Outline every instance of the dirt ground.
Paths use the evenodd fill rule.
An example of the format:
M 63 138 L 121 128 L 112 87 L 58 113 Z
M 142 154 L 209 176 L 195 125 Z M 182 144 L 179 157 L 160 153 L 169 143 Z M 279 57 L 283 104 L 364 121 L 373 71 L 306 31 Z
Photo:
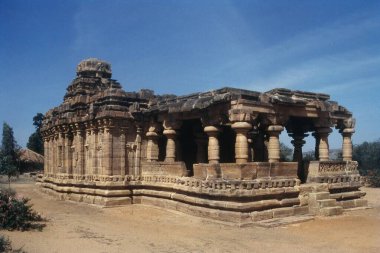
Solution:
M 380 189 L 364 188 L 372 209 L 350 211 L 340 216 L 325 218 L 318 218 L 312 221 L 275 228 L 247 227 L 241 228 L 222 224 L 176 212 L 164 210 L 149 206 L 135 205 L 113 208 L 101 208 L 81 203 L 68 202 L 56 200 L 39 192 L 33 182 L 22 180 L 11 185 L 17 193 L 30 198 L 35 210 L 39 212 L 48 220 L 47 225 L 42 232 L 34 231 L 23 232 L 13 231 L 0 231 L 0 233 L 9 237 L 14 247 L 21 248 L 29 253 L 60 252 L 275 252 L 316 252 L 320 253 L 337 252 L 380 252 Z M 8 187 L 2 183 L 1 187 Z

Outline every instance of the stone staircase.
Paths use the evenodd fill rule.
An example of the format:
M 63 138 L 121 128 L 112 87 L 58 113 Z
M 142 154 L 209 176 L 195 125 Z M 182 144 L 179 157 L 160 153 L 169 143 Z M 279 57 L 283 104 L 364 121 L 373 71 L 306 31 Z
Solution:
M 339 205 L 335 199 L 331 199 L 330 197 L 330 193 L 328 192 L 323 191 L 321 192 L 313 192 L 309 193 L 309 212 L 312 214 L 322 216 L 326 216 L 339 215 L 343 213 L 343 207 Z

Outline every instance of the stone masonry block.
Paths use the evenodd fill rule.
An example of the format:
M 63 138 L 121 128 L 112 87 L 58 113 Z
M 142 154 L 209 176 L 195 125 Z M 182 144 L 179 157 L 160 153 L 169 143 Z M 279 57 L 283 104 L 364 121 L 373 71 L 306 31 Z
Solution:
M 319 210 L 319 214 L 323 216 L 328 216 L 339 215 L 343 213 L 343 208 L 339 206 L 335 206 L 337 207 L 329 207 L 323 208 Z
M 337 205 L 338 205 L 345 209 L 350 208 L 354 208 L 355 206 L 355 201 L 353 200 L 347 200 L 343 201 L 337 201 Z
M 106 207 L 107 206 L 114 206 L 123 205 L 132 204 L 132 202 L 131 198 L 127 197 L 115 197 L 113 198 L 107 198 L 104 203 Z
M 252 212 L 251 215 L 251 219 L 254 221 L 259 221 L 263 220 L 272 219 L 273 217 L 273 211 L 271 210 L 265 210 L 267 211 Z
M 277 218 L 286 217 L 294 215 L 294 208 L 292 207 L 285 207 L 287 208 L 283 208 L 273 209 L 273 218 Z
M 315 192 L 314 194 L 314 192 L 309 194 L 309 200 L 316 200 L 329 199 L 330 197 L 330 193 L 328 192 Z
M 309 209 L 308 206 L 297 206 L 295 207 L 294 208 L 294 215 L 304 215 L 309 213 Z
M 325 199 L 323 200 L 318 200 L 319 207 L 322 208 L 329 207 L 333 207 L 337 205 L 337 204 L 335 199 Z
M 355 207 L 364 207 L 368 206 L 368 201 L 365 199 L 356 199 L 354 200 L 355 204 Z

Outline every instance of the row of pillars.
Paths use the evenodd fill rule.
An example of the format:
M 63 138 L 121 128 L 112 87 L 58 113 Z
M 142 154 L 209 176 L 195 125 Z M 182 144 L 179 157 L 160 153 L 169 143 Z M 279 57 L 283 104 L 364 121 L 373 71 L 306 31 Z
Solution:
M 86 125 L 85 127 L 72 126 L 70 131 L 61 132 L 56 131 L 48 136 L 44 136 L 44 169 L 45 173 L 50 174 L 62 173 L 72 175 L 93 175 L 97 174 L 104 175 L 118 175 L 125 176 L 127 167 L 126 146 L 126 137 L 127 127 L 112 128 L 108 126 L 90 127 Z M 136 143 L 137 143 L 134 173 L 137 174 L 139 169 L 141 139 L 140 135 L 141 129 L 137 128 Z M 114 135 L 116 131 L 119 134 L 118 143 L 114 143 Z
M 329 161 L 329 148 L 328 137 L 332 130 L 328 127 L 323 128 L 319 128 L 312 134 L 315 138 L 315 158 L 320 161 Z M 343 137 L 342 154 L 343 161 L 351 161 L 352 159 L 353 146 L 352 141 L 352 136 L 355 131 L 353 128 L 346 128 L 340 131 Z M 294 145 L 293 161 L 302 161 L 302 147 L 305 143 L 304 138 L 309 135 L 303 133 L 299 134 L 294 133 L 289 135 L 294 139 L 290 142 Z
M 248 163 L 249 154 L 248 156 L 249 149 L 247 133 L 252 129 L 252 125 L 247 122 L 235 122 L 230 126 L 236 131 L 235 152 L 235 157 L 236 163 Z M 217 126 L 205 126 L 204 131 L 208 137 L 207 158 L 209 163 L 219 163 L 220 159 L 220 149 L 218 137 L 220 130 Z M 269 136 L 268 149 L 268 154 L 269 162 L 278 162 L 280 159 L 280 150 L 279 135 L 283 128 L 282 126 L 271 126 L 267 128 Z M 155 132 L 155 128 L 153 127 L 149 129 L 146 135 L 148 140 L 147 147 L 147 161 L 157 161 L 159 152 L 158 145 L 158 141 L 159 135 Z M 163 133 L 167 138 L 166 153 L 165 162 L 174 162 L 176 159 L 176 138 L 177 132 L 173 129 L 165 129 Z M 201 139 L 197 139 L 198 148 L 197 159 L 198 161 L 202 161 L 202 152 L 203 154 Z
M 252 129 L 252 125 L 247 122 L 235 122 L 230 127 L 236 131 L 235 150 L 235 160 L 237 164 L 247 163 L 249 158 L 248 132 Z M 280 162 L 280 147 L 279 134 L 283 131 L 284 127 L 280 125 L 272 125 L 267 127 L 268 139 L 267 149 L 268 151 L 268 162 Z M 218 136 L 220 129 L 216 126 L 205 126 L 204 131 L 208 137 L 208 144 L 207 151 L 209 163 L 219 163 L 220 157 L 220 150 Z M 316 146 L 315 155 L 317 160 L 322 161 L 329 161 L 329 152 L 328 135 L 333 131 L 328 127 L 324 128 L 320 128 L 313 134 L 316 139 Z M 159 135 L 155 132 L 155 128 L 151 127 L 146 135 L 148 140 L 147 147 L 147 161 L 157 161 L 159 153 L 158 142 Z M 167 138 L 166 153 L 165 162 L 174 162 L 176 159 L 176 139 L 177 133 L 175 129 L 170 128 L 163 131 L 163 133 Z M 351 137 L 355 129 L 347 128 L 342 131 L 343 139 L 343 160 L 348 161 L 352 160 L 352 144 Z M 294 147 L 293 161 L 302 161 L 302 147 L 305 143 L 304 138 L 308 135 L 303 134 L 292 134 L 289 136 L 293 137 L 292 143 Z M 202 155 L 203 151 L 201 147 L 200 139 L 197 139 L 198 148 L 197 161 L 202 161 Z

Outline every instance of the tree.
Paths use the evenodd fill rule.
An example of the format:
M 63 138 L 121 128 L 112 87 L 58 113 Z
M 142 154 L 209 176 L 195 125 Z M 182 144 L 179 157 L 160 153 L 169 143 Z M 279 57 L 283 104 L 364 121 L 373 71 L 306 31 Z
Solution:
M 287 146 L 283 143 L 280 143 L 280 160 L 286 162 L 292 161 L 292 158 L 293 150 Z
M 316 160 L 315 156 L 314 151 L 310 151 L 303 153 L 303 160 L 306 162 L 314 161 Z
M 39 132 L 35 131 L 37 132 L 32 133 L 29 138 L 28 140 L 27 147 L 29 149 L 35 151 L 35 152 L 43 155 L 44 151 L 43 142 L 42 138 Z
M 43 117 L 44 117 L 42 113 L 37 113 L 33 118 L 33 124 L 36 128 L 35 132 L 31 134 L 28 140 L 27 147 L 28 148 L 38 153 L 43 155 L 44 151 L 44 149 L 42 137 L 40 131 L 40 129 L 42 125 Z
M 380 186 L 380 140 L 373 142 L 365 142 L 359 145 L 354 146 L 353 155 L 353 159 L 357 161 L 359 170 L 362 175 L 368 176 L 371 184 L 378 187 Z
M 10 183 L 12 175 L 14 177 L 18 175 L 19 173 L 17 165 L 12 160 L 11 156 L 1 156 L 0 159 L 0 174 L 4 174 L 7 175 L 8 179 L 9 189 L 10 187 Z
M 20 148 L 17 144 L 13 134 L 13 130 L 8 124 L 4 122 L 3 124 L 2 143 L 0 153 L 0 172 L 1 174 L 5 174 L 8 176 L 9 188 L 10 186 L 10 180 L 12 176 L 17 176 L 19 171 L 18 172 L 19 152 Z
M 42 122 L 44 118 L 44 115 L 41 113 L 37 113 L 33 118 L 33 124 L 36 128 L 39 131 L 42 125 Z

